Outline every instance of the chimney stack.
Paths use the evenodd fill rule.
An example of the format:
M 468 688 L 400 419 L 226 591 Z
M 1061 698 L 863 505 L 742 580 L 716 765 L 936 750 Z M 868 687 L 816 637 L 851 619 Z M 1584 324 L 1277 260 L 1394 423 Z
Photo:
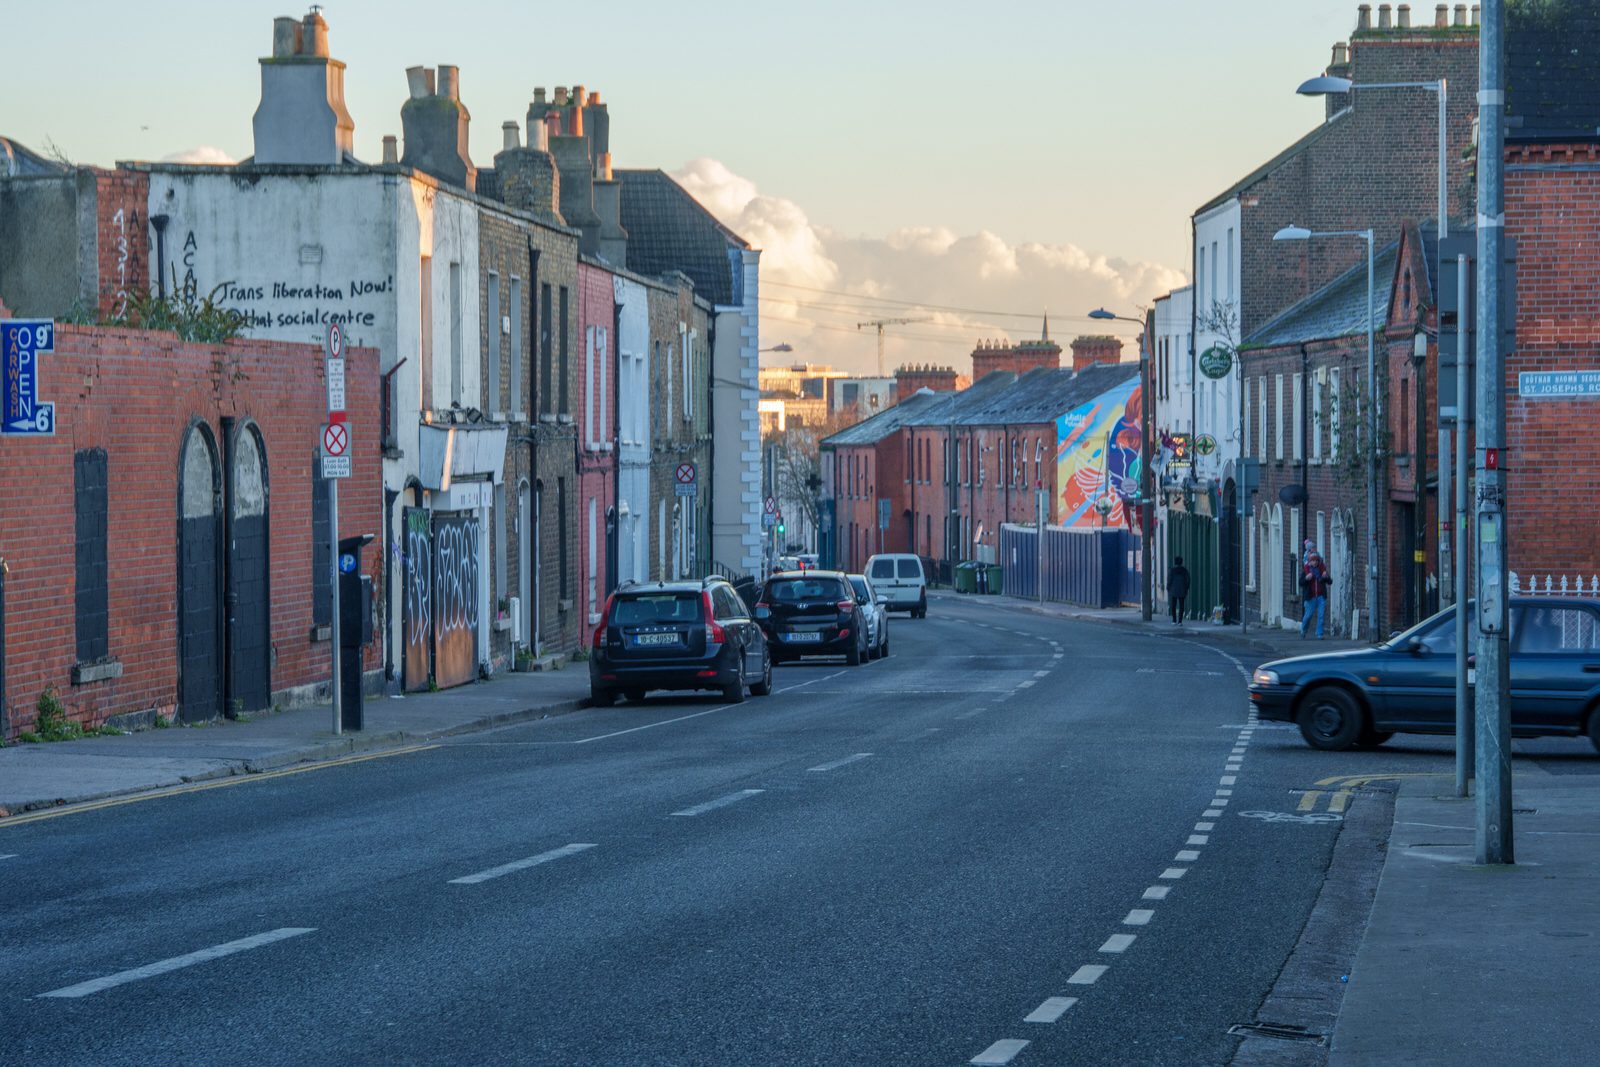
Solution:
M 1455 17 L 1454 24 L 1457 27 L 1465 27 L 1467 24 L 1467 4 L 1456 4 L 1454 8 Z
M 1411 9 L 1409 4 L 1399 4 L 1396 10 L 1398 28 L 1402 30 L 1409 30 L 1411 27 Z
M 1435 28 L 1447 28 L 1449 23 L 1449 8 L 1447 4 L 1439 4 L 1436 6 L 1435 23 Z
M 596 160 L 597 179 L 594 183 L 594 207 L 600 221 L 598 240 L 598 251 L 601 258 L 617 267 L 626 267 L 627 231 L 621 226 L 620 213 L 620 184 L 613 179 L 610 153 L 602 153 Z
M 398 143 L 395 135 L 384 135 L 382 139 L 382 163 L 387 164 L 398 164 Z
M 1358 20 L 1356 32 L 1365 32 L 1371 30 L 1371 5 L 1366 3 L 1358 5 Z
M 315 10 L 300 20 L 280 16 L 273 23 L 272 55 L 261 59 L 261 99 L 253 118 L 255 163 L 337 165 L 353 158 L 353 121 L 344 102 L 345 63 L 330 58 L 327 23 Z
M 410 97 L 400 108 L 405 146 L 401 162 L 445 182 L 474 191 L 477 171 L 470 158 L 468 142 L 470 114 L 460 100 L 458 67 L 442 64 L 438 69 L 438 88 L 435 92 L 434 72 L 425 68 L 408 68 L 407 75 Z
M 1378 29 L 1386 31 L 1392 29 L 1392 7 L 1388 4 L 1381 4 L 1379 7 L 1379 20 Z
M 507 205 L 565 226 L 560 210 L 560 174 L 549 149 L 549 121 L 554 114 L 541 88 L 536 90 L 526 116 L 527 146 L 522 148 L 515 144 L 514 123 L 505 124 L 505 148 L 494 160 L 502 198 Z
M 1081 336 L 1071 341 L 1072 367 L 1074 374 L 1080 372 L 1087 367 L 1096 365 L 1120 363 L 1123 343 L 1120 339 L 1113 336 Z

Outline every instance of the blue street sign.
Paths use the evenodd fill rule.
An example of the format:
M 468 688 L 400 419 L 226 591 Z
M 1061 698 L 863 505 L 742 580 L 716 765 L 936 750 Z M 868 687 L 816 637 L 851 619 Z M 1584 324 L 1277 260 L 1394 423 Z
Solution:
M 52 320 L 0 319 L 0 359 L 3 363 L 3 409 L 0 413 L 0 432 L 21 435 L 53 435 L 55 431 L 54 404 L 38 399 L 39 355 L 53 352 L 54 324 Z
M 355 572 L 357 568 L 357 561 L 355 555 L 346 553 L 340 555 L 339 560 L 339 567 L 340 571 L 347 574 Z

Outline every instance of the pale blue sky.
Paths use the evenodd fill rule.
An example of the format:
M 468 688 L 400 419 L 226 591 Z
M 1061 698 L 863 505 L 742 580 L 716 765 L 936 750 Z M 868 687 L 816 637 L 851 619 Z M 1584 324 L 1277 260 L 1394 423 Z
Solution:
M 348 63 L 346 91 L 361 158 L 377 159 L 381 135 L 398 132 L 406 65 L 458 64 L 476 163 L 490 166 L 504 119 L 522 119 L 535 85 L 580 84 L 602 91 L 612 110 L 612 148 L 618 166 L 679 167 L 709 156 L 768 196 L 793 202 L 812 226 L 839 238 L 879 238 L 910 226 L 1071 248 L 1096 256 L 1186 270 L 1190 211 L 1319 121 L 1321 102 L 1295 97 L 1293 87 L 1325 66 L 1331 45 L 1355 25 L 1356 0 L 1208 0 L 856 3 L 833 0 L 793 5 L 620 0 L 610 4 L 538 4 L 505 0 L 328 0 L 332 54 Z M 251 153 L 250 119 L 259 97 L 258 58 L 270 51 L 272 17 L 305 13 L 282 0 L 6 2 L 0 132 L 40 149 L 48 137 L 76 160 L 102 164 L 214 145 L 236 158 Z M 844 276 L 853 261 L 829 282 L 852 288 L 873 280 Z M 1078 296 L 1047 297 L 1064 317 Z

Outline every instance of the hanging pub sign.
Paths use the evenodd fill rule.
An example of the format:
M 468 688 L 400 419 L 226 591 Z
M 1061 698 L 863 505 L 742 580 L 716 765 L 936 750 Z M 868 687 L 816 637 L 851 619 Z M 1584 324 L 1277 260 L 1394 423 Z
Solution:
M 1198 358 L 1198 364 L 1202 374 L 1211 379 L 1221 379 L 1226 377 L 1232 369 L 1234 354 L 1230 348 L 1222 344 L 1217 344 L 1206 349 Z

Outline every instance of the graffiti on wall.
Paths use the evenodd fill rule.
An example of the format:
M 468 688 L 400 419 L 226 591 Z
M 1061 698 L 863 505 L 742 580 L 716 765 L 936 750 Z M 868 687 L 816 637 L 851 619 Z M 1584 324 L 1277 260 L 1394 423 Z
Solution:
M 477 517 L 435 515 L 433 527 L 433 627 L 435 683 L 442 688 L 473 681 L 477 676 L 477 644 L 479 609 L 479 546 L 482 525 Z
M 431 677 L 432 625 L 432 529 L 430 512 L 420 508 L 405 508 L 404 513 L 403 558 L 404 570 L 403 605 L 404 609 L 403 686 L 408 691 L 426 689 Z
M 1142 396 L 1137 378 L 1131 380 L 1090 400 L 1057 418 L 1057 462 L 1060 525 L 1071 527 L 1131 526 L 1136 511 L 1129 503 L 1138 499 L 1140 476 L 1140 427 Z

